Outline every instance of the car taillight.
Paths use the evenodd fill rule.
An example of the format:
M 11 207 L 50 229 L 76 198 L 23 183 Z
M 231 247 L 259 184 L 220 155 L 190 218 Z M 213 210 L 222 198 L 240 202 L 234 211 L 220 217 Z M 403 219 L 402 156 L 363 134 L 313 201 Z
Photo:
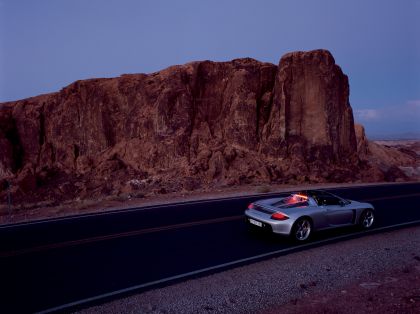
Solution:
M 280 212 L 275 212 L 277 213 L 272 214 L 271 219 L 278 220 L 286 220 L 290 218 L 284 214 Z
M 254 205 L 255 204 L 251 203 L 248 205 L 248 209 L 254 209 Z

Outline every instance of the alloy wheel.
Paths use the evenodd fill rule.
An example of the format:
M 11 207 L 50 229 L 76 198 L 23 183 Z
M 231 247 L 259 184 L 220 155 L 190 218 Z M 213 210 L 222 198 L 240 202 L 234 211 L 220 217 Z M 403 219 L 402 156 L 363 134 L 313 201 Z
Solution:
M 374 215 L 372 211 L 373 210 L 367 210 L 364 214 L 362 220 L 362 224 L 363 228 L 367 228 L 371 227 L 374 221 Z
M 308 239 L 310 235 L 311 231 L 311 223 L 306 219 L 301 219 L 296 223 L 295 234 L 295 238 L 299 241 L 304 241 Z

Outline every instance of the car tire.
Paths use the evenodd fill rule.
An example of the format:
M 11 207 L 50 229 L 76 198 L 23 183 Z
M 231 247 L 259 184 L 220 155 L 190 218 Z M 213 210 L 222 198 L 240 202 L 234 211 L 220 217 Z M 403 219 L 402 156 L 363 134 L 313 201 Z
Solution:
M 313 227 L 312 224 L 311 220 L 309 218 L 303 217 L 304 218 L 299 218 L 294 224 L 292 228 L 291 237 L 292 240 L 296 242 L 303 242 L 308 241 L 312 234 Z
M 373 209 L 365 209 L 362 213 L 359 220 L 359 227 L 362 229 L 367 229 L 371 228 L 375 220 L 375 217 Z

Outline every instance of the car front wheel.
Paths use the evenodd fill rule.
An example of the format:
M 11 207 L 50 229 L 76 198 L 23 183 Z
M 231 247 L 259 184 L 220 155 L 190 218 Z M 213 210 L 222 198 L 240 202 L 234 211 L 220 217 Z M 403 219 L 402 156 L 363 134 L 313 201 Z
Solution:
M 373 210 L 371 209 L 366 209 L 362 214 L 360 218 L 359 224 L 362 229 L 366 229 L 370 228 L 373 224 L 375 219 Z

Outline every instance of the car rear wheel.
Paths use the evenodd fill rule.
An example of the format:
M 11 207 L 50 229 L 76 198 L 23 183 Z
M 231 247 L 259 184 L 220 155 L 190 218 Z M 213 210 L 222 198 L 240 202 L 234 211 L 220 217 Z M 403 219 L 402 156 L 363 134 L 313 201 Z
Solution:
M 299 242 L 304 242 L 304 241 L 308 240 L 311 235 L 312 229 L 312 225 L 311 221 L 307 218 L 299 218 L 295 223 L 293 227 L 291 235 L 293 239 Z
M 373 210 L 371 209 L 366 209 L 362 214 L 360 218 L 359 224 L 362 229 L 366 229 L 370 228 L 373 224 L 375 219 Z

